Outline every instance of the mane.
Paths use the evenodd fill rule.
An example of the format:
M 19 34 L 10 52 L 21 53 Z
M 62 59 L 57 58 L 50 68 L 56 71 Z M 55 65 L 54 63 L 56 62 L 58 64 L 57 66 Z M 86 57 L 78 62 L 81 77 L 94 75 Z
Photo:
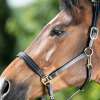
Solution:
M 89 4 L 90 5 L 91 4 L 91 0 L 60 0 L 60 3 L 61 7 L 65 9 L 65 8 L 71 11 L 75 8 L 79 8 L 80 10 L 80 8 Z
M 61 0 L 61 4 L 62 8 L 65 8 L 71 10 L 75 7 L 77 7 L 81 4 L 80 3 L 79 1 L 81 0 Z
M 60 4 L 62 9 L 65 9 L 70 12 L 74 19 L 75 24 L 76 23 L 80 23 L 80 22 L 81 18 L 80 20 L 82 14 L 84 10 L 84 8 L 88 7 L 85 5 L 87 4 L 88 5 L 89 4 L 91 0 L 60 0 Z M 80 16 L 77 16 L 78 15 Z

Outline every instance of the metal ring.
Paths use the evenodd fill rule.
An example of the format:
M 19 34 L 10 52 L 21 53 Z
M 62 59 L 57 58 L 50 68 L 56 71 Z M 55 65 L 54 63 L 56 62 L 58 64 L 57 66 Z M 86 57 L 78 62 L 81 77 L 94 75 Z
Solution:
M 54 100 L 54 96 L 50 96 L 50 99 L 53 100 Z
M 92 56 L 93 54 L 93 49 L 89 47 L 88 47 L 86 48 L 85 48 L 84 52 L 86 55 L 87 56 Z
M 96 27 L 92 27 L 91 30 L 90 34 L 90 38 L 93 40 L 97 39 L 99 31 L 100 30 Z

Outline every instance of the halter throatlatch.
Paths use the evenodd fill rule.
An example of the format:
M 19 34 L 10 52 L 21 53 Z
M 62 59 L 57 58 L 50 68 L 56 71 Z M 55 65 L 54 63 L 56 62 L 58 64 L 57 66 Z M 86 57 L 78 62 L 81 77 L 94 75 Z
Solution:
M 55 70 L 51 73 L 49 75 L 45 75 L 45 74 L 41 68 L 33 61 L 33 59 L 24 52 L 20 52 L 17 56 L 24 60 L 25 62 L 31 70 L 35 72 L 40 78 L 41 79 L 41 83 L 47 88 L 48 94 L 50 98 L 50 100 L 54 100 L 53 91 L 51 83 L 52 78 L 53 79 L 61 73 L 72 65 L 81 60 L 82 59 L 87 58 L 86 74 L 86 78 L 82 86 L 78 88 L 80 89 L 77 91 L 69 98 L 66 100 L 69 100 L 75 95 L 81 91 L 86 86 L 87 82 L 91 80 L 92 66 L 93 66 L 92 63 L 91 59 L 92 61 L 93 49 L 93 44 L 95 40 L 96 40 L 98 36 L 99 30 L 97 27 L 97 22 L 99 13 L 100 5 L 100 0 L 92 0 L 93 6 L 93 16 L 92 23 L 89 35 L 89 41 L 88 45 L 85 49 L 83 53 L 76 57 L 72 59 L 68 62 L 63 65 L 59 68 Z

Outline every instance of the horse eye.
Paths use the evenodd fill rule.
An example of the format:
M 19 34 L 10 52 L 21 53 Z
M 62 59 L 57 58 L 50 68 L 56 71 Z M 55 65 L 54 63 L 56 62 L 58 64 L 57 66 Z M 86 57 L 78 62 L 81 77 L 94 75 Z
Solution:
M 60 28 L 57 27 L 52 30 L 50 35 L 52 36 L 57 35 L 55 36 L 60 36 L 64 34 L 65 32 Z

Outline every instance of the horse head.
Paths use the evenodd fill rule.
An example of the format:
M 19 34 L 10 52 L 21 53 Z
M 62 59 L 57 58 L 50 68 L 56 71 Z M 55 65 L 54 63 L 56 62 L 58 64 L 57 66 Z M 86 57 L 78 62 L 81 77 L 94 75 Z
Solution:
M 69 61 L 81 53 L 87 45 L 88 39 L 88 32 L 91 25 L 92 19 L 92 5 L 90 1 L 88 0 L 62 0 L 63 9 L 58 13 L 56 17 L 47 24 L 42 30 L 39 35 L 31 44 L 25 51 L 35 62 L 43 70 L 45 74 L 48 74 L 55 70 Z M 44 87 L 41 82 L 39 77 L 27 66 L 23 60 L 18 57 L 13 61 L 12 61 L 4 71 L 1 76 L 0 81 L 0 93 L 1 99 L 8 100 L 32 100 L 37 97 L 43 95 Z M 53 78 L 52 83 L 54 91 L 57 91 L 62 89 L 66 87 L 75 86 L 81 86 L 86 78 L 86 59 L 82 59 L 76 63 L 71 66 L 58 76 L 54 79 Z M 92 63 L 93 65 L 91 79 L 96 81 L 96 82 L 100 83 L 100 46 L 99 48 L 100 40 L 100 35 L 98 35 L 98 37 L 94 43 L 93 47 L 94 53 L 92 59 Z M 97 26 L 100 30 L 100 19 L 98 19 L 98 23 Z

